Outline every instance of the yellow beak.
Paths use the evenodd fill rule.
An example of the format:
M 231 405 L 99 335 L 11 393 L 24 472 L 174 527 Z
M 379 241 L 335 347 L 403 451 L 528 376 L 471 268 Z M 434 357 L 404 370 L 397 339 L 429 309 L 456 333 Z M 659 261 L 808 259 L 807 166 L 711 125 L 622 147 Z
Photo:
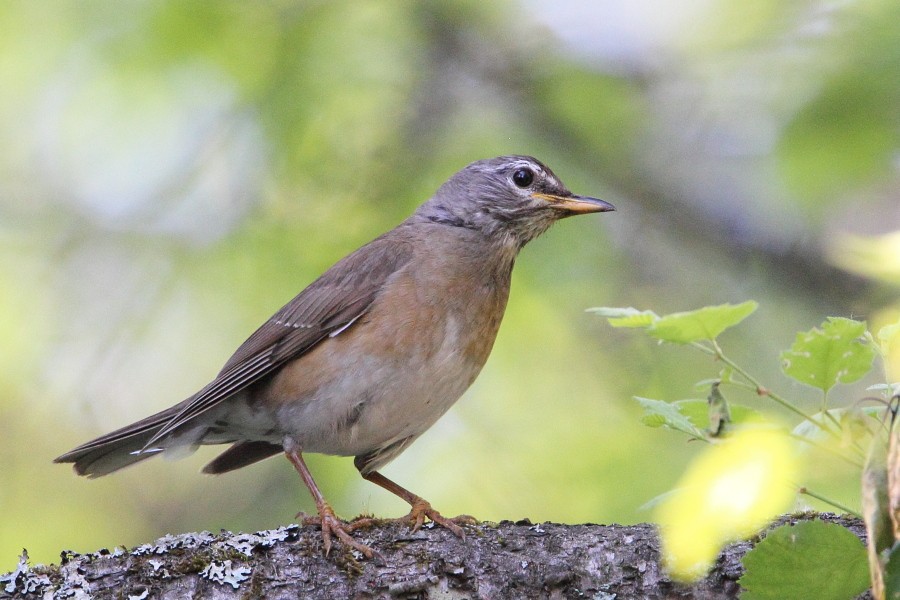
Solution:
M 573 195 L 567 196 L 562 196 L 540 193 L 536 193 L 532 196 L 549 202 L 555 208 L 559 209 L 571 214 L 580 214 L 615 211 L 615 207 L 611 204 L 603 200 L 584 196 Z

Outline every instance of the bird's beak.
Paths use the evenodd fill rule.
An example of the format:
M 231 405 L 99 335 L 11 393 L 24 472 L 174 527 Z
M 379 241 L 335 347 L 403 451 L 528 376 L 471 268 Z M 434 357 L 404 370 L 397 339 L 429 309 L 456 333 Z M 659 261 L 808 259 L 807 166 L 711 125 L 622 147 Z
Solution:
M 564 196 L 560 196 L 551 194 L 535 193 L 533 196 L 549 202 L 552 207 L 563 211 L 570 215 L 614 211 L 616 210 L 614 206 L 606 201 L 590 197 L 574 195 Z

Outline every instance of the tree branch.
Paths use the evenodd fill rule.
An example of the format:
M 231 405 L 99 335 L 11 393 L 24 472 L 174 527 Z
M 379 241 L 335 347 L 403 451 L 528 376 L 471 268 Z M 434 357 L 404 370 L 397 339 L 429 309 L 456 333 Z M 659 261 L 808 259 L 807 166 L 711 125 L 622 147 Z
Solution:
M 358 539 L 379 551 L 384 561 L 361 561 L 337 543 L 330 557 L 324 557 L 318 527 L 292 525 L 255 534 L 195 533 L 168 536 L 129 551 L 120 548 L 82 555 L 63 551 L 61 565 L 28 567 L 24 559 L 18 570 L 0 578 L 0 598 L 19 599 L 45 597 L 120 599 L 182 598 L 228 599 L 265 597 L 270 599 L 393 598 L 489 598 L 494 600 L 544 598 L 736 598 L 740 589 L 736 581 L 742 574 L 741 558 L 753 545 L 745 541 L 726 547 L 709 576 L 691 585 L 675 584 L 660 567 L 658 539 L 653 525 L 624 526 L 533 524 L 526 520 L 470 527 L 465 541 L 438 527 L 411 533 L 405 524 L 389 521 L 355 532 Z M 860 520 L 825 514 L 808 514 L 780 519 L 778 524 L 818 518 L 841 524 L 862 537 L 865 531 Z

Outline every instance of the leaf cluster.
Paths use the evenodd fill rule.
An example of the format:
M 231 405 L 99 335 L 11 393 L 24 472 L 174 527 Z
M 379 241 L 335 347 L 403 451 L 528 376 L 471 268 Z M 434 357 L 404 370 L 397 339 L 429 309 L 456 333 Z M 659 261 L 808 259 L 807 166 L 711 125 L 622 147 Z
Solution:
M 767 495 L 745 487 L 748 473 L 762 474 L 755 485 L 770 488 L 786 484 L 795 491 L 826 502 L 830 501 L 801 484 L 803 473 L 774 475 L 782 461 L 798 460 L 807 446 L 825 450 L 832 457 L 858 466 L 864 478 L 864 511 L 869 533 L 868 563 L 876 599 L 900 595 L 900 519 L 900 429 L 884 424 L 893 420 L 900 397 L 900 384 L 890 382 L 869 388 L 878 395 L 874 406 L 829 407 L 829 393 L 836 385 L 857 382 L 872 371 L 876 356 L 884 356 L 900 330 L 900 323 L 882 328 L 876 336 L 868 331 L 866 322 L 831 316 L 818 327 L 798 333 L 791 347 L 780 353 L 783 374 L 822 393 L 819 410 L 810 414 L 800 403 L 763 385 L 746 367 L 729 358 L 718 341 L 722 333 L 747 319 L 759 306 L 753 300 L 734 305 L 726 304 L 660 316 L 649 310 L 604 307 L 589 309 L 615 327 L 641 329 L 657 340 L 700 350 L 722 365 L 717 377 L 697 384 L 710 389 L 706 401 L 695 399 L 671 401 L 635 397 L 644 412 L 642 420 L 648 426 L 668 429 L 724 449 L 707 448 L 687 472 L 681 486 L 689 485 L 694 504 L 717 500 L 736 505 L 747 504 L 742 509 L 723 513 L 724 518 L 750 522 L 775 506 Z M 857 538 L 839 526 L 818 522 L 777 528 L 745 556 L 742 583 L 748 598 L 853 598 L 868 587 L 866 550 Z M 800 419 L 791 429 L 782 424 L 769 413 L 729 403 L 722 391 L 731 388 L 748 390 L 766 398 Z M 792 443 L 786 454 L 773 462 L 754 459 L 753 454 L 776 452 L 764 436 L 735 452 L 742 430 L 777 430 Z M 709 527 L 694 516 L 685 514 L 675 519 L 694 520 L 687 529 L 680 523 L 661 522 L 664 547 L 689 554 L 691 546 L 673 537 L 672 531 L 691 530 L 695 536 Z M 695 564 L 669 552 L 666 559 L 675 576 L 690 578 L 702 575 Z M 681 487 L 662 496 L 659 505 L 671 507 L 687 494 Z M 727 495 L 736 480 L 742 482 L 741 497 Z M 714 529 L 746 530 L 745 525 L 724 523 Z M 702 463 L 712 472 L 698 475 L 696 465 Z M 672 509 L 659 511 L 671 521 Z M 846 512 L 855 512 L 834 502 L 830 503 Z M 729 541 L 720 535 L 714 541 L 721 544 Z

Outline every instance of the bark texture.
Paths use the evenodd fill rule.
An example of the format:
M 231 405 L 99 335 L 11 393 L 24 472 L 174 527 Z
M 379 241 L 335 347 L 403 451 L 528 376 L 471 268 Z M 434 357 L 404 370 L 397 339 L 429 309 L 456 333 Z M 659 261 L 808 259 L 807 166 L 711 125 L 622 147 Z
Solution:
M 356 532 L 356 538 L 377 550 L 383 560 L 362 561 L 337 542 L 329 557 L 324 557 L 318 527 L 293 525 L 253 534 L 212 534 L 208 532 L 171 535 L 127 551 L 122 548 L 81 555 L 63 551 L 60 565 L 28 567 L 24 560 L 15 572 L 0 577 L 0 598 L 181 599 L 185 598 L 224 599 L 266 598 L 273 599 L 391 598 L 408 599 L 556 599 L 585 598 L 604 600 L 631 598 L 736 598 L 740 590 L 741 558 L 752 546 L 752 540 L 727 546 L 707 578 L 688 586 L 670 581 L 660 564 L 658 540 L 654 526 L 644 524 L 629 526 L 534 524 L 526 520 L 468 527 L 466 540 L 460 540 L 444 529 L 434 528 L 411 533 L 404 524 L 385 522 Z M 777 524 L 817 518 L 837 522 L 862 537 L 864 528 L 857 519 L 813 514 L 785 517 Z

